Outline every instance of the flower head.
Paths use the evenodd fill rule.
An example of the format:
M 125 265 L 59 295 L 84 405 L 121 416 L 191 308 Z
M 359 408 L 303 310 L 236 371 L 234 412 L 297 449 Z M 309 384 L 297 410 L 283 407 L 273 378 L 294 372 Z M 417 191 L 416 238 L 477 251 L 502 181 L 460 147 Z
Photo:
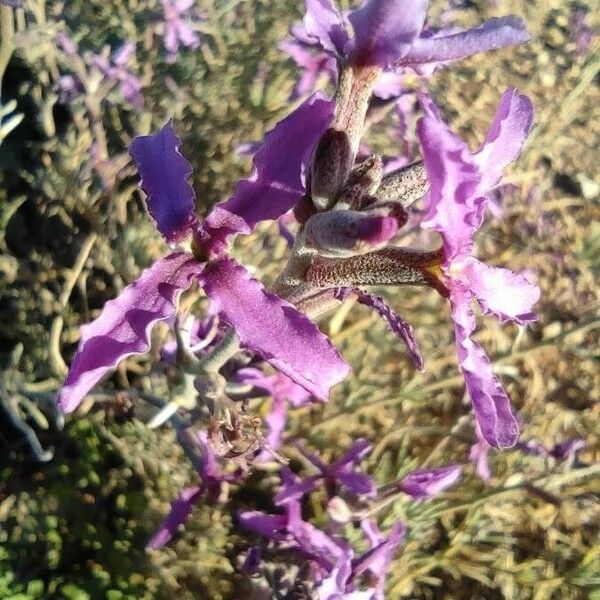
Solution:
M 193 4 L 193 0 L 161 0 L 164 12 L 164 23 L 165 27 L 164 38 L 165 47 L 167 51 L 167 62 L 171 63 L 175 62 L 180 45 L 193 49 L 197 48 L 200 43 L 200 37 L 185 18 L 185 14 Z
M 483 221 L 487 203 L 487 192 L 499 182 L 504 168 L 516 158 L 531 126 L 533 113 L 530 101 L 511 88 L 503 96 L 486 140 L 476 153 L 471 153 L 466 144 L 447 127 L 435 106 L 427 98 L 423 99 L 426 115 L 419 122 L 417 128 L 431 187 L 428 198 L 428 208 L 422 227 L 440 232 L 443 242 L 443 256 L 441 264 L 441 277 L 450 299 L 455 330 L 457 353 L 481 432 L 485 440 L 494 447 L 509 447 L 517 442 L 518 426 L 510 406 L 510 401 L 499 380 L 493 373 L 491 364 L 482 347 L 471 338 L 475 328 L 475 319 L 471 304 L 475 298 L 484 312 L 495 316 L 502 321 L 511 320 L 524 325 L 534 319 L 532 308 L 539 298 L 539 289 L 524 277 L 508 270 L 486 265 L 473 256 L 474 236 Z
M 178 295 L 198 281 L 211 301 L 211 311 L 234 330 L 242 346 L 250 349 L 319 398 L 327 399 L 329 388 L 347 375 L 348 367 L 328 340 L 311 321 L 286 301 L 269 292 L 240 265 L 226 254 L 228 237 L 241 233 L 250 233 L 261 220 L 277 218 L 289 210 L 304 194 L 303 179 L 305 166 L 315 145 L 331 118 L 333 104 L 315 97 L 308 100 L 267 135 L 265 142 L 255 157 L 253 176 L 239 183 L 232 198 L 214 208 L 202 223 L 196 218 L 193 190 L 186 179 L 192 168 L 178 150 L 179 142 L 169 123 L 155 135 L 137 137 L 132 144 L 131 153 L 138 167 L 150 214 L 167 241 L 178 241 L 191 236 L 194 241 L 194 254 L 179 251 L 159 260 L 116 299 L 108 303 L 98 319 L 82 329 L 81 341 L 58 400 L 62 409 L 68 412 L 74 409 L 93 386 L 124 357 L 149 351 L 151 329 L 159 321 L 174 317 Z

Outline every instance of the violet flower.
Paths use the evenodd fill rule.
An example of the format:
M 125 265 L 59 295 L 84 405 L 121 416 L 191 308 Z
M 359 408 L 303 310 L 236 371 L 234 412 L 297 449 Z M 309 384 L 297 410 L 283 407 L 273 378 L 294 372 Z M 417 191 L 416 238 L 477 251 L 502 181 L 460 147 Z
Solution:
M 350 12 L 345 19 L 333 0 L 305 0 L 306 12 L 304 19 L 304 40 L 319 46 L 323 51 L 343 63 L 348 63 L 356 67 L 375 66 L 388 70 L 400 67 L 420 68 L 424 66 L 463 58 L 479 52 L 498 48 L 526 41 L 529 36 L 521 19 L 513 16 L 492 19 L 475 28 L 459 32 L 435 32 L 424 30 L 425 16 L 428 4 L 427 0 L 414 0 L 408 4 L 405 0 L 368 0 L 358 9 Z
M 444 467 L 429 469 L 417 470 L 410 473 L 403 478 L 398 487 L 414 500 L 429 500 L 434 498 L 449 487 L 455 484 L 458 480 L 462 471 L 462 465 L 449 465 Z
M 199 222 L 195 214 L 194 191 L 187 181 L 192 167 L 178 151 L 179 141 L 169 123 L 156 135 L 138 137 L 132 143 L 131 152 L 140 174 L 149 212 L 164 238 L 171 243 L 193 236 L 193 253 L 177 251 L 157 261 L 115 299 L 106 304 L 101 314 L 93 323 L 82 327 L 80 344 L 58 399 L 59 406 L 66 412 L 74 410 L 91 388 L 125 357 L 147 352 L 150 346 L 150 334 L 154 325 L 175 315 L 178 296 L 198 280 L 211 302 L 211 312 L 233 328 L 242 346 L 250 349 L 319 398 L 326 399 L 330 388 L 348 375 L 349 368 L 329 341 L 311 321 L 286 301 L 269 292 L 240 265 L 226 254 L 227 240 L 232 235 L 251 232 L 259 221 L 278 218 L 296 204 L 304 193 L 303 175 L 312 150 L 331 119 L 333 107 L 331 102 L 313 96 L 269 132 L 255 157 L 253 176 L 240 182 L 230 200 L 216 205 L 203 222 Z
M 132 42 L 127 42 L 108 58 L 102 55 L 92 55 L 91 61 L 93 65 L 97 67 L 107 80 L 112 81 L 118 84 L 123 98 L 137 110 L 141 110 L 143 106 L 142 85 L 141 80 L 129 70 L 128 65 L 135 54 L 135 44 Z
M 285 375 L 279 372 L 269 376 L 264 375 L 259 369 L 249 367 L 238 370 L 235 378 L 241 383 L 249 384 L 271 396 L 272 402 L 269 413 L 265 419 L 268 431 L 266 440 L 267 442 L 265 450 L 259 456 L 259 460 L 266 460 L 272 456 L 272 451 L 278 450 L 281 446 L 287 418 L 288 402 L 297 407 L 307 404 L 311 398 L 311 394 L 304 388 Z
M 193 4 L 195 0 L 161 0 L 164 12 L 164 41 L 167 52 L 167 63 L 171 64 L 175 62 L 180 45 L 192 49 L 196 49 L 200 43 L 199 35 L 195 32 L 185 18 L 185 14 Z
M 472 256 L 475 233 L 482 224 L 487 202 L 486 193 L 499 183 L 504 167 L 516 158 L 531 126 L 533 113 L 530 101 L 512 88 L 503 95 L 493 122 L 485 141 L 476 153 L 471 153 L 466 144 L 447 127 L 433 103 L 424 97 L 423 102 L 426 114 L 418 123 L 417 129 L 431 187 L 428 197 L 428 209 L 422 227 L 440 232 L 443 242 L 443 257 L 439 274 L 450 300 L 459 361 L 482 435 L 492 447 L 511 447 L 517 442 L 518 424 L 511 410 L 509 399 L 498 378 L 494 375 L 491 364 L 482 347 L 471 338 L 475 328 L 475 319 L 471 304 L 476 298 L 484 313 L 494 315 L 502 321 L 511 320 L 524 325 L 535 318 L 531 310 L 539 298 L 539 289 L 522 276 L 508 270 L 486 265 Z
M 172 538 L 180 525 L 186 521 L 199 499 L 203 496 L 212 504 L 218 500 L 224 484 L 236 480 L 235 475 L 222 473 L 220 469 L 215 455 L 211 447 L 207 442 L 206 432 L 198 432 L 197 441 L 202 453 L 202 459 L 199 469 L 199 475 L 202 482 L 198 485 L 185 488 L 178 497 L 171 505 L 171 510 L 147 545 L 151 549 L 159 549 L 168 543 Z
M 546 448 L 539 440 L 531 440 L 517 444 L 516 448 L 525 453 L 545 458 L 553 458 L 560 461 L 565 461 L 575 456 L 578 452 L 586 447 L 585 439 L 577 438 L 573 438 Z
M 245 528 L 277 542 L 285 542 L 287 548 L 298 550 L 309 560 L 314 562 L 323 575 L 330 573 L 338 561 L 348 554 L 350 549 L 346 542 L 332 537 L 312 524 L 302 520 L 300 503 L 296 500 L 290 500 L 285 506 L 285 513 L 274 515 L 264 513 L 260 511 L 241 511 L 238 516 L 240 524 Z
M 335 495 L 336 488 L 342 485 L 358 496 L 374 496 L 376 490 L 373 480 L 367 475 L 356 470 L 355 466 L 370 452 L 372 445 L 365 439 L 358 439 L 345 454 L 330 465 L 323 462 L 316 454 L 306 451 L 301 445 L 297 446 L 302 455 L 320 472 L 301 481 L 295 481 L 290 479 L 284 480 L 283 489 L 276 495 L 274 500 L 277 505 L 284 505 L 297 500 L 307 493 L 314 489 L 319 482 L 323 482 L 330 497 Z
M 391 567 L 392 560 L 400 544 L 404 541 L 406 534 L 406 526 L 398 521 L 392 528 L 387 538 L 382 535 L 375 521 L 365 518 L 361 523 L 361 529 L 369 541 L 371 549 L 353 562 L 353 577 L 359 576 L 367 571 L 375 582 L 375 587 L 371 592 L 368 600 L 385 600 L 385 579 Z

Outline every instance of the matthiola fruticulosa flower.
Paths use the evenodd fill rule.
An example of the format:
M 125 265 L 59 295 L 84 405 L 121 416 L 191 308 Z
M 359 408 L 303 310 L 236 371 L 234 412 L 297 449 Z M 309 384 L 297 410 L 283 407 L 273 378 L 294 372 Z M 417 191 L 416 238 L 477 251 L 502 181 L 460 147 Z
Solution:
M 373 480 L 367 475 L 358 471 L 355 467 L 371 450 L 371 445 L 366 439 L 358 439 L 344 455 L 329 465 L 324 462 L 317 454 L 306 451 L 301 445 L 297 446 L 302 455 L 318 470 L 317 474 L 308 477 L 300 481 L 295 481 L 290 478 L 284 479 L 284 487 L 275 497 L 275 503 L 281 505 L 300 498 L 315 488 L 319 482 L 323 482 L 329 496 L 332 497 L 337 493 L 337 489 L 342 486 L 358 496 L 368 497 L 375 495 L 375 486 Z
M 484 313 L 494 315 L 502 321 L 511 320 L 523 325 L 535 319 L 531 309 L 539 298 L 539 289 L 524 277 L 505 269 L 486 265 L 473 256 L 474 238 L 484 219 L 488 192 L 499 183 L 504 168 L 516 158 L 531 127 L 533 111 L 530 101 L 512 88 L 503 95 L 488 135 L 478 151 L 472 154 L 465 142 L 450 130 L 433 104 L 424 99 L 426 115 L 418 122 L 417 129 L 431 188 L 428 198 L 428 209 L 422 227 L 439 232 L 443 241 L 440 277 L 450 301 L 459 362 L 482 435 L 494 447 L 509 447 L 517 443 L 518 425 L 510 406 L 510 401 L 498 378 L 494 375 L 491 364 L 482 347 L 471 338 L 476 326 L 471 302 L 476 299 Z
M 368 0 L 359 9 L 343 14 L 337 7 L 334 0 L 305 0 L 306 12 L 303 23 L 292 28 L 292 39 L 284 42 L 280 45 L 304 71 L 296 90 L 298 96 L 311 91 L 320 74 L 327 73 L 335 80 L 337 65 L 378 66 L 386 70 L 375 83 L 374 94 L 383 99 L 399 96 L 405 89 L 400 68 L 409 67 L 422 72 L 449 61 L 464 58 L 478 52 L 495 49 L 529 40 L 523 21 L 513 16 L 492 19 L 475 28 L 463 31 L 425 28 L 425 17 L 428 4 L 427 0 Z M 319 47 L 328 59 L 314 56 L 310 47 Z
M 164 41 L 167 52 L 167 62 L 171 63 L 175 62 L 180 45 L 193 49 L 198 48 L 200 41 L 199 35 L 192 28 L 185 18 L 185 14 L 193 4 L 195 0 L 161 0 L 164 12 Z
M 292 304 L 269 292 L 227 253 L 227 241 L 233 235 L 251 233 L 258 222 L 279 217 L 295 205 L 304 193 L 303 173 L 314 146 L 331 119 L 333 107 L 331 102 L 313 96 L 266 135 L 263 145 L 254 158 L 254 171 L 251 177 L 238 183 L 232 198 L 214 207 L 204 221 L 199 221 L 195 214 L 194 192 L 187 180 L 192 168 L 178 150 L 180 144 L 170 124 L 154 135 L 139 137 L 132 142 L 131 152 L 139 171 L 149 213 L 167 242 L 181 242 L 191 237 L 193 252 L 178 250 L 157 261 L 115 299 L 107 303 L 97 320 L 81 328 L 81 341 L 58 399 L 59 404 L 65 412 L 73 411 L 91 388 L 124 358 L 149 351 L 151 328 L 159 321 L 171 319 L 175 315 L 178 296 L 198 281 L 211 301 L 211 311 L 232 329 L 241 346 L 252 350 L 318 398 L 326 399 L 330 388 L 346 376 L 349 369 L 330 342 L 307 317 L 297 311 Z

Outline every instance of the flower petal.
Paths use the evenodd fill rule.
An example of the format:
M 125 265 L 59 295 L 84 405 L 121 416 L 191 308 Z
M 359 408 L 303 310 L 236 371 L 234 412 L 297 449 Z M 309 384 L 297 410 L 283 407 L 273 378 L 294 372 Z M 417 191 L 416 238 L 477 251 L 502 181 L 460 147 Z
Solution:
M 495 186 L 500 181 L 504 168 L 516 159 L 519 154 L 533 123 L 533 105 L 527 96 L 519 94 L 515 88 L 509 88 L 502 96 L 490 129 L 480 150 L 472 156 L 482 172 L 481 190 L 486 192 Z
M 494 375 L 490 361 L 482 347 L 470 338 L 475 329 L 475 319 L 470 305 L 471 297 L 469 292 L 457 287 L 451 291 L 450 298 L 455 329 L 456 346 L 459 362 L 472 403 L 476 419 L 483 437 L 490 445 L 496 448 L 513 447 L 517 441 L 519 433 L 518 423 L 512 412 L 509 399 L 498 378 Z
M 329 123 L 333 115 L 334 103 L 323 99 L 316 93 L 277 125 L 267 134 L 263 143 L 254 156 L 254 168 L 252 176 L 239 182 L 232 197 L 224 203 L 217 204 L 207 217 L 203 225 L 211 237 L 225 239 L 228 235 L 236 233 L 250 234 L 259 221 L 275 219 L 286 213 L 300 200 L 304 193 L 304 172 L 313 150 Z
M 212 303 L 212 309 L 234 328 L 243 346 L 256 352 L 276 368 L 322 400 L 327 400 L 330 388 L 344 379 L 349 372 L 349 368 L 331 343 L 308 318 L 296 310 L 293 305 L 264 289 L 261 283 L 251 277 L 246 270 L 230 258 L 222 258 L 209 263 L 202 276 L 203 286 Z
M 147 352 L 150 347 L 150 331 L 155 324 L 174 315 L 179 294 L 190 287 L 203 268 L 190 254 L 178 252 L 157 261 L 135 282 L 124 289 L 118 297 L 106 303 L 99 317 L 90 324 L 82 326 L 80 343 L 63 387 L 59 393 L 58 404 L 63 411 L 72 412 L 88 392 L 105 374 L 114 369 L 121 360 L 129 356 Z
M 423 28 L 428 0 L 414 0 L 408 4 L 405 0 L 369 0 L 360 8 L 350 13 L 349 18 L 354 30 L 353 48 L 349 58 L 351 63 L 362 66 L 369 65 L 376 65 L 384 68 L 405 56 L 409 51 L 413 43 Z
M 187 180 L 192 171 L 191 165 L 179 152 L 180 141 L 177 137 L 169 121 L 159 132 L 153 135 L 136 137 L 131 144 L 130 153 L 138 169 L 141 180 L 141 187 L 147 195 L 146 203 L 160 233 L 170 242 L 178 241 L 188 234 L 196 221 L 195 210 L 195 195 L 193 189 Z
M 522 275 L 517 274 L 507 269 L 490 266 L 472 257 L 467 257 L 453 271 L 455 277 L 466 285 L 476 297 L 484 312 L 494 314 L 500 321 L 513 320 L 520 324 L 534 321 L 536 317 L 532 310 L 533 305 L 539 300 L 540 292 L 539 287 L 530 282 Z
M 450 465 L 445 467 L 425 470 L 417 470 L 410 473 L 402 480 L 401 487 L 402 490 L 416 500 L 432 499 L 457 481 L 462 471 L 462 465 Z
M 146 547 L 153 549 L 159 549 L 168 543 L 176 532 L 178 527 L 185 522 L 193 509 L 198 498 L 201 492 L 201 488 L 197 486 L 185 488 L 177 499 L 172 502 L 170 512 L 160 526 Z
M 446 126 L 434 105 L 422 102 L 427 112 L 417 125 L 417 131 L 421 146 L 430 186 L 427 211 L 422 226 L 439 232 L 443 236 L 446 265 L 458 256 L 469 253 L 473 244 L 473 237 L 482 222 L 485 205 L 485 198 L 476 193 L 481 180 L 481 175 L 470 154 L 467 145 Z
M 492 50 L 527 41 L 530 37 L 522 19 L 513 15 L 489 20 L 475 28 L 445 36 L 438 36 L 420 37 L 415 40 L 410 49 L 396 64 L 396 66 L 407 66 L 461 59 L 483 51 Z
M 334 56 L 341 56 L 349 39 L 342 16 L 333 0 L 305 0 L 306 13 L 303 21 L 305 33 L 309 39 L 314 40 L 327 53 Z
M 376 310 L 379 315 L 384 319 L 392 331 L 398 335 L 404 342 L 407 348 L 410 357 L 417 369 L 424 370 L 424 362 L 420 350 L 419 345 L 414 333 L 412 326 L 399 315 L 379 297 L 356 288 L 352 290 L 355 293 L 359 302 Z

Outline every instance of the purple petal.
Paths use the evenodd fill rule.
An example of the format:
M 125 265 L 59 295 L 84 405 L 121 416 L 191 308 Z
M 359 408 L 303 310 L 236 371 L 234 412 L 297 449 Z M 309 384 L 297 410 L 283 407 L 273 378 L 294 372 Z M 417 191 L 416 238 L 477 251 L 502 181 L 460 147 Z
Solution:
M 193 189 L 187 180 L 192 171 L 191 165 L 179 152 L 180 141 L 175 134 L 172 125 L 169 121 L 157 134 L 146 136 L 136 137 L 131 144 L 130 153 L 138 169 L 141 180 L 141 187 L 147 195 L 146 203 L 160 233 L 170 242 L 179 240 L 189 233 L 196 221 L 195 210 L 195 195 Z
M 322 567 L 330 571 L 337 562 L 345 555 L 348 550 L 348 546 L 343 542 L 335 539 L 313 525 L 302 520 L 300 512 L 300 506 L 298 502 L 291 502 L 286 505 L 288 513 L 288 530 L 292 535 L 299 546 L 307 555 L 317 560 Z
M 22 0 L 0 0 L 0 4 L 1 4 L 14 8 L 20 8 L 22 5 Z
M 307 317 L 297 311 L 293 305 L 264 289 L 261 283 L 251 277 L 247 271 L 233 260 L 228 258 L 222 258 L 209 263 L 202 276 L 205 291 L 211 300 L 212 309 L 220 314 L 235 330 L 243 346 L 251 349 L 317 397 L 326 401 L 331 387 L 344 379 L 349 372 L 349 368 L 331 343 Z
M 539 300 L 540 291 L 537 286 L 529 282 L 526 278 L 507 269 L 489 266 L 474 258 L 470 257 L 463 260 L 460 264 L 453 267 L 454 277 L 464 283 L 476 297 L 484 312 L 492 314 L 502 321 L 513 320 L 520 324 L 525 324 L 537 318 L 532 312 L 533 305 Z
M 254 532 L 269 538 L 280 541 L 286 539 L 286 534 L 288 519 L 286 515 L 271 515 L 258 511 L 242 511 L 237 515 L 241 526 Z
M 196 486 L 184 489 L 178 498 L 172 502 L 170 512 L 161 525 L 148 544 L 147 547 L 151 549 L 159 549 L 168 543 L 176 532 L 178 527 L 185 522 L 192 511 L 201 492 L 201 488 Z
M 312 41 L 319 44 L 324 51 L 334 56 L 341 56 L 348 41 L 348 34 L 346 30 L 343 18 L 333 0 L 305 0 L 306 13 L 303 21 L 305 34 Z
M 488 482 L 491 478 L 491 470 L 488 459 L 488 455 L 490 447 L 488 443 L 483 439 L 479 439 L 476 443 L 471 446 L 469 453 L 469 461 L 474 464 L 476 473 L 482 480 Z
M 480 149 L 473 157 L 482 173 L 481 190 L 486 192 L 499 183 L 505 167 L 516 159 L 519 154 L 533 123 L 533 105 L 527 96 L 520 95 L 515 88 L 510 88 L 503 94 L 490 129 Z
M 143 96 L 141 92 L 142 88 L 141 80 L 136 76 L 127 71 L 126 70 L 121 78 L 120 89 L 124 99 L 135 108 L 139 110 L 143 109 Z
M 509 399 L 498 378 L 494 375 L 491 364 L 482 347 L 470 338 L 475 329 L 475 319 L 470 305 L 471 301 L 470 293 L 457 287 L 451 291 L 452 316 L 454 321 L 457 352 L 459 362 L 471 400 L 477 421 L 484 439 L 492 446 L 498 448 L 513 447 L 517 441 L 519 433 L 518 423 L 512 412 Z
M 115 368 L 120 361 L 129 356 L 147 352 L 150 347 L 150 332 L 155 324 L 174 315 L 179 294 L 190 287 L 204 267 L 187 253 L 179 252 L 157 261 L 135 282 L 125 288 L 117 298 L 106 303 L 99 317 L 91 323 L 81 327 L 81 337 L 78 349 L 58 399 L 59 406 L 65 412 L 73 411 L 92 387 L 106 374 Z
M 576 438 L 555 445 L 550 451 L 550 455 L 559 460 L 564 461 L 574 456 L 579 451 L 586 447 L 586 441 L 580 438 Z
M 405 56 L 409 51 L 413 43 L 423 28 L 428 0 L 414 0 L 408 4 L 405 0 L 368 0 L 361 8 L 350 13 L 349 18 L 354 30 L 353 48 L 349 59 L 353 64 L 362 66 L 369 65 L 376 65 L 384 68 Z
M 373 547 L 361 557 L 354 562 L 353 569 L 354 576 L 364 573 L 367 569 L 382 582 L 384 582 L 392 560 L 394 555 L 400 544 L 404 539 L 406 534 L 406 528 L 404 524 L 400 522 L 395 523 L 391 530 L 387 540 L 383 539 L 374 522 L 368 522 L 362 521 L 361 526 L 367 535 Z
M 374 496 L 376 493 L 376 487 L 371 477 L 365 474 L 356 472 L 338 472 L 336 476 L 336 480 L 352 491 L 355 494 L 359 496 Z
M 469 254 L 473 244 L 473 236 L 481 224 L 485 205 L 485 198 L 476 193 L 481 180 L 481 175 L 471 156 L 465 143 L 448 128 L 433 105 L 423 104 L 428 111 L 427 116 L 420 119 L 417 125 L 417 131 L 430 184 L 427 212 L 422 223 L 423 227 L 437 231 L 443 236 L 446 264 L 459 256 Z
M 134 57 L 135 53 L 135 44 L 132 42 L 125 42 L 114 54 L 112 60 L 115 66 L 122 67 L 126 66 L 129 61 Z
M 463 467 L 459 465 L 450 465 L 445 467 L 425 470 L 418 470 L 411 473 L 402 480 L 401 489 L 415 500 L 421 500 L 434 498 L 457 481 L 460 476 Z
M 350 448 L 345 452 L 343 456 L 336 460 L 331 466 L 331 470 L 335 471 L 346 465 L 353 465 L 357 464 L 361 461 L 368 455 L 372 448 L 372 445 L 370 441 L 364 438 L 360 438 L 354 442 Z
M 276 494 L 274 498 L 274 503 L 279 506 L 282 506 L 290 502 L 299 500 L 306 494 L 313 490 L 316 486 L 318 482 L 322 479 L 322 475 L 315 475 L 306 478 L 303 480 L 293 479 L 287 482 L 285 480 L 281 491 Z
M 258 222 L 277 218 L 289 211 L 304 196 L 304 173 L 314 147 L 329 124 L 333 114 L 334 103 L 313 95 L 267 134 L 262 145 L 254 157 L 254 170 L 252 176 L 238 183 L 234 195 L 226 202 L 216 205 L 206 219 L 204 226 L 210 236 L 224 238 L 228 235 L 236 233 L 251 233 Z
M 474 54 L 524 42 L 530 38 L 522 19 L 514 16 L 509 16 L 498 18 L 494 18 L 472 29 L 444 37 L 434 36 L 417 38 L 410 49 L 396 64 L 398 66 L 415 65 L 461 59 Z
M 283 440 L 283 435 L 287 420 L 288 406 L 286 401 L 283 397 L 277 396 L 273 396 L 271 406 L 268 415 L 264 418 L 268 429 L 266 440 L 268 446 L 268 450 L 277 450 L 281 447 Z
M 424 370 L 424 362 L 420 350 L 419 345 L 414 333 L 412 326 L 396 313 L 379 297 L 355 288 L 353 291 L 357 296 L 358 301 L 362 304 L 372 307 L 387 323 L 392 331 L 398 335 L 404 342 L 408 350 L 411 359 L 417 369 Z

